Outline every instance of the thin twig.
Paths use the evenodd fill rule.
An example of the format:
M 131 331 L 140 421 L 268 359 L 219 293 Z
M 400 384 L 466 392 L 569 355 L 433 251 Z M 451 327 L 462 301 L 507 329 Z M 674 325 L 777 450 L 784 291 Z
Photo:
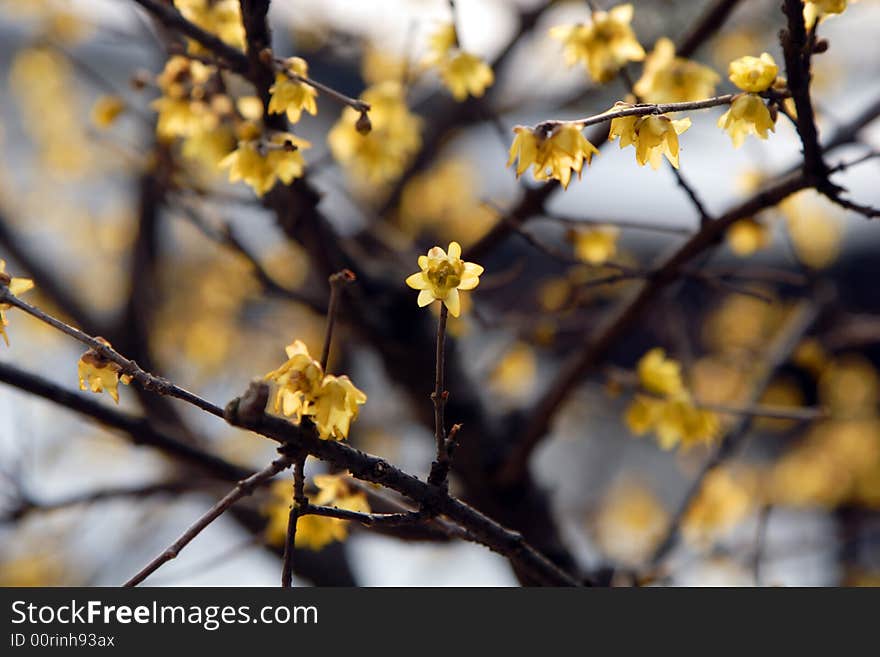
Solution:
M 176 558 L 182 549 L 240 499 L 250 494 L 277 474 L 290 466 L 292 461 L 290 456 L 282 456 L 274 461 L 262 470 L 239 482 L 236 487 L 219 501 L 183 533 L 176 541 L 131 578 L 124 583 L 123 587 L 133 587 L 138 585 L 167 562 Z
M 334 329 L 337 317 L 342 287 L 347 284 L 355 281 L 355 275 L 352 271 L 345 269 L 333 274 L 328 278 L 330 286 L 330 297 L 328 305 L 326 332 L 320 362 L 323 371 L 326 372 L 330 353 Z
M 435 359 L 435 386 L 431 398 L 434 406 L 435 438 L 436 451 L 429 478 L 429 483 L 440 486 L 445 486 L 448 472 L 448 465 L 449 455 L 446 447 L 445 408 L 448 398 L 448 393 L 445 389 L 445 345 L 448 310 L 445 304 L 441 301 L 437 332 Z
M 8 287 L 0 286 L 0 302 L 16 307 L 46 324 L 70 336 L 88 346 L 102 357 L 119 365 L 122 373 L 130 376 L 144 388 L 162 395 L 174 397 L 187 402 L 217 417 L 223 418 L 223 409 L 161 377 L 156 376 L 144 370 L 135 362 L 126 358 L 106 344 L 80 330 L 61 321 L 13 295 Z
M 292 502 L 288 518 L 288 524 L 283 556 L 281 586 L 288 589 L 292 586 L 293 560 L 295 549 L 295 542 L 298 520 L 303 510 L 308 504 L 308 500 L 304 492 L 305 480 L 305 455 L 297 455 L 293 462 L 293 475 L 294 481 Z

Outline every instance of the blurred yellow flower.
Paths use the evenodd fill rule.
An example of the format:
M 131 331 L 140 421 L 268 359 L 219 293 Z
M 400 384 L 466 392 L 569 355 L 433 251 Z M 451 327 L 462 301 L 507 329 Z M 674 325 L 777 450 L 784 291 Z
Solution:
M 16 297 L 28 291 L 34 287 L 32 279 L 11 277 L 5 270 L 6 263 L 4 259 L 0 259 L 0 287 L 7 287 L 10 293 Z M 0 332 L 7 346 L 9 345 L 9 340 L 4 328 L 8 325 L 8 321 L 4 312 L 12 307 L 8 304 L 0 303 Z
M 738 96 L 731 104 L 728 110 L 720 116 L 717 125 L 728 132 L 735 148 L 739 148 L 747 135 L 752 134 L 764 140 L 768 139 L 768 132 L 775 132 L 775 123 L 764 101 L 755 94 L 746 93 Z
M 637 374 L 640 385 L 648 391 L 661 395 L 679 395 L 684 389 L 681 373 L 681 365 L 677 361 L 666 358 L 665 351 L 660 348 L 654 348 L 647 352 L 639 361 L 637 365 Z
M 630 482 L 622 482 L 614 485 L 610 492 L 605 495 L 595 522 L 597 544 L 605 554 L 619 563 L 629 566 L 637 566 L 645 561 L 653 551 L 664 534 L 669 521 L 668 513 L 655 494 L 643 485 Z
M 516 172 L 517 178 L 532 166 L 535 180 L 544 181 L 556 178 L 565 190 L 571 179 L 572 173 L 577 173 L 580 179 L 584 163 L 589 165 L 593 156 L 600 151 L 581 134 L 582 127 L 576 124 L 558 123 L 546 128 L 540 125 L 536 130 L 523 126 L 514 127 L 515 136 L 510 149 L 507 167 L 517 161 Z
M 708 473 L 696 498 L 689 507 L 682 520 L 682 533 L 690 543 L 705 544 L 728 533 L 751 514 L 759 501 L 758 496 L 759 489 L 757 473 L 743 468 L 720 467 L 712 470 Z
M 646 58 L 642 76 L 634 86 L 633 91 L 643 102 L 654 103 L 667 103 L 684 102 L 700 100 L 714 95 L 716 86 L 720 80 L 720 76 L 712 69 L 689 59 L 675 56 L 675 46 L 670 39 L 663 37 L 656 42 L 653 50 Z
M 617 252 L 617 240 L 620 232 L 617 227 L 609 225 L 601 225 L 587 228 L 574 230 L 571 237 L 573 241 L 575 255 L 582 261 L 594 265 L 600 265 L 613 258 Z
M 398 213 L 401 229 L 412 238 L 424 232 L 438 240 L 456 237 L 463 246 L 470 244 L 487 232 L 496 219 L 497 212 L 480 199 L 480 172 L 467 160 L 454 158 L 444 160 L 425 172 L 412 176 L 403 188 Z
M 522 399 L 529 395 L 536 383 L 537 361 L 534 350 L 527 344 L 523 342 L 517 342 L 509 348 L 493 370 L 490 377 L 490 385 L 503 396 L 514 399 Z
M 460 49 L 454 24 L 443 24 L 430 38 L 426 64 L 436 68 L 444 84 L 458 102 L 464 101 L 468 96 L 483 97 L 485 90 L 494 83 L 494 72 L 480 57 Z
M 671 449 L 679 444 L 687 447 L 697 444 L 709 442 L 716 436 L 720 428 L 720 420 L 715 413 L 696 407 L 682 380 L 680 363 L 666 358 L 663 349 L 656 348 L 651 350 L 641 358 L 637 366 L 637 375 L 641 387 L 651 395 L 637 394 L 629 406 L 624 417 L 626 424 L 634 434 L 640 436 L 652 431 L 656 434 L 658 442 L 662 449 Z
M 277 72 L 275 82 L 269 89 L 271 96 L 267 112 L 274 114 L 286 113 L 288 120 L 292 123 L 297 123 L 300 119 L 303 111 L 315 116 L 317 112 L 316 96 L 317 92 L 312 86 L 289 77 L 286 72 Z M 291 57 L 285 61 L 284 65 L 287 71 L 297 76 L 308 77 L 308 65 L 304 59 L 297 57 Z
M 630 25 L 633 15 L 633 5 L 623 4 L 606 11 L 593 11 L 589 22 L 585 24 L 565 25 L 555 27 L 550 30 L 551 37 L 563 43 L 565 61 L 569 67 L 582 61 L 593 80 L 600 83 L 608 81 L 614 77 L 620 68 L 630 61 L 642 61 L 645 57 L 645 51 L 639 43 Z
M 459 290 L 465 291 L 475 289 L 479 283 L 479 277 L 484 271 L 483 267 L 474 263 L 461 261 L 461 246 L 455 241 L 449 243 L 448 253 L 438 246 L 432 247 L 425 256 L 419 256 L 418 263 L 421 270 L 406 279 L 406 285 L 420 291 L 417 302 L 420 307 L 427 306 L 435 300 L 441 300 L 454 318 L 460 315 L 460 299 Z
M 119 382 L 127 385 L 131 380 L 131 376 L 124 374 L 120 375 L 121 367 L 116 363 L 108 359 L 94 349 L 90 349 L 80 357 L 78 364 L 79 388 L 84 391 L 89 390 L 94 393 L 100 393 L 106 391 L 118 405 L 119 400 L 118 387 Z M 100 337 L 96 337 L 98 341 L 109 347 L 111 343 Z
M 229 45 L 243 50 L 245 46 L 245 30 L 241 19 L 240 4 L 238 0 L 174 0 L 174 4 L 180 12 L 186 19 L 207 31 L 216 35 Z M 202 53 L 206 50 L 191 38 L 188 43 L 190 52 L 197 53 Z
M 365 135 L 357 129 L 360 112 L 348 106 L 326 137 L 333 156 L 350 172 L 372 184 L 380 184 L 393 181 L 401 175 L 412 158 L 421 147 L 422 120 L 410 112 L 405 100 L 405 90 L 399 81 L 386 81 L 368 88 L 360 97 L 372 107 L 369 113 L 372 129 Z
M 757 93 L 765 91 L 772 85 L 776 78 L 778 71 L 775 61 L 768 53 L 764 52 L 759 57 L 749 56 L 743 56 L 731 62 L 729 66 L 729 79 L 738 87 L 744 91 L 752 93 Z
M 786 199 L 779 207 L 786 220 L 785 224 L 798 259 L 812 269 L 822 269 L 835 262 L 841 251 L 843 232 L 843 213 L 829 201 L 814 190 L 805 190 Z
M 95 102 L 92 108 L 91 121 L 97 127 L 102 128 L 106 128 L 112 125 L 124 110 L 126 106 L 124 101 L 121 97 L 114 95 L 101 95 Z
M 296 547 L 317 551 L 334 542 L 347 540 L 349 521 L 335 518 L 313 515 L 306 515 L 298 518 L 295 542 Z M 313 480 L 318 491 L 316 495 L 309 497 L 309 502 L 317 506 L 331 506 L 345 510 L 362 513 L 371 513 L 365 492 L 350 490 L 344 479 L 344 475 L 316 475 Z M 290 508 L 293 492 L 293 481 L 289 479 L 274 481 L 270 489 L 270 502 L 263 508 L 263 513 L 269 516 L 265 532 L 266 539 L 271 545 L 282 546 L 286 540 Z
M 747 218 L 735 222 L 729 227 L 725 235 L 726 240 L 732 252 L 737 255 L 743 257 L 751 255 L 760 250 L 767 248 L 771 240 L 771 232 L 765 223 L 751 218 Z

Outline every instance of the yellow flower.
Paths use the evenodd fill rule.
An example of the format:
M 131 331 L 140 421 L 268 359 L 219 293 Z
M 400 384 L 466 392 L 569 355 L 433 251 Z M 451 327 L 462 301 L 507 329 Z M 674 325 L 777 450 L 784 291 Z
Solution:
M 254 140 L 239 142 L 238 147 L 219 162 L 220 167 L 229 169 L 229 181 L 234 182 L 242 180 L 253 188 L 257 195 L 262 196 L 280 180 L 285 184 L 290 184 L 293 180 L 302 176 L 305 169 L 305 162 L 300 150 L 310 148 L 311 144 L 307 141 L 289 133 L 274 133 L 267 144 Z
M 241 17 L 239 0 L 174 0 L 174 4 L 180 12 L 187 20 L 216 35 L 229 45 L 243 50 L 245 46 L 245 32 Z M 189 40 L 189 50 L 194 53 L 204 52 L 204 48 L 193 40 Z
M 5 272 L 6 261 L 0 258 L 0 287 L 7 287 L 10 293 L 16 297 L 28 291 L 34 287 L 32 279 L 12 277 Z M 7 346 L 9 345 L 9 340 L 4 328 L 8 325 L 8 321 L 5 315 L 5 311 L 11 308 L 10 304 L 0 303 L 0 332 Z
M 449 244 L 448 253 L 438 246 L 431 248 L 425 256 L 420 256 L 418 261 L 421 271 L 411 275 L 406 280 L 407 286 L 420 291 L 417 302 L 420 307 L 424 307 L 436 300 L 441 300 L 454 318 L 460 315 L 460 299 L 459 290 L 474 290 L 479 285 L 479 277 L 484 271 L 483 267 L 474 263 L 465 262 L 460 259 L 461 253 L 461 246 L 454 241 Z
M 691 122 L 689 118 L 673 120 L 661 115 L 648 115 L 644 116 L 626 116 L 612 119 L 609 132 L 609 139 L 618 138 L 620 149 L 633 144 L 636 149 L 636 160 L 642 167 L 648 162 L 654 170 L 658 169 L 664 155 L 675 168 L 679 168 L 679 147 L 678 136 L 690 128 Z M 619 102 L 611 110 L 628 107 L 628 104 Z
M 642 435 L 653 430 L 662 449 L 671 449 L 680 443 L 686 447 L 696 444 L 710 442 L 718 433 L 721 424 L 716 414 L 696 407 L 682 381 L 680 364 L 673 360 L 667 359 L 662 349 L 656 348 L 651 350 L 641 358 L 637 366 L 639 384 L 647 391 L 657 396 L 636 395 L 625 414 L 626 424 L 635 435 Z
M 630 25 L 633 14 L 633 5 L 624 3 L 608 11 L 593 11 L 589 23 L 554 27 L 550 31 L 550 35 L 563 43 L 566 62 L 570 66 L 578 62 L 583 62 L 593 79 L 598 82 L 606 82 L 613 78 L 620 68 L 630 61 L 641 61 L 645 56 L 645 51 L 639 43 Z
M 557 179 L 564 189 L 569 185 L 573 171 L 581 176 L 584 163 L 590 164 L 593 155 L 599 153 L 598 149 L 583 136 L 581 126 L 575 124 L 558 123 L 547 126 L 540 126 L 535 130 L 522 126 L 514 127 L 515 136 L 509 152 L 508 167 L 517 161 L 516 173 L 518 177 L 532 165 L 534 180 L 545 181 L 551 179 Z
M 340 119 L 328 133 L 328 143 L 335 159 L 351 172 L 371 183 L 378 184 L 389 182 L 399 177 L 403 172 L 413 156 L 421 147 L 422 120 L 410 112 L 405 100 L 405 88 L 397 81 L 386 81 L 368 88 L 360 98 L 371 105 L 369 116 L 372 128 L 368 134 L 362 134 L 356 127 L 361 113 L 350 107 L 344 110 Z
M 183 156 L 200 164 L 207 169 L 215 171 L 219 169 L 221 161 L 235 149 L 236 141 L 230 126 L 221 125 L 214 130 L 197 132 L 184 138 L 181 147 L 181 152 Z
M 768 136 L 768 131 L 775 132 L 775 123 L 763 100 L 757 95 L 745 93 L 739 96 L 733 101 L 730 107 L 718 120 L 718 127 L 727 131 L 731 138 L 735 148 L 739 148 L 747 135 L 752 134 L 766 140 Z
M 517 342 L 508 350 L 492 371 L 490 379 L 491 387 L 507 398 L 524 400 L 533 389 L 536 382 L 537 360 L 533 349 L 527 344 L 523 342 Z
M 293 418 L 294 423 L 299 423 L 302 417 L 314 414 L 314 401 L 320 391 L 323 377 L 323 370 L 319 362 L 311 357 L 305 344 L 299 339 L 286 347 L 287 361 L 281 367 L 266 375 L 265 379 L 275 384 L 275 391 L 273 405 L 274 412 Z
M 665 351 L 660 348 L 654 348 L 647 352 L 639 361 L 637 365 L 637 373 L 640 385 L 650 392 L 662 395 L 679 395 L 684 389 L 681 373 L 681 365 L 677 361 L 666 358 Z
M 314 116 L 317 112 L 316 98 L 317 92 L 312 86 L 290 78 L 285 72 L 277 72 L 275 84 L 270 88 L 271 97 L 268 107 L 269 113 L 277 114 L 286 113 L 289 121 L 294 124 L 300 120 L 303 110 Z M 285 63 L 286 68 L 294 74 L 303 77 L 308 77 L 308 67 L 306 61 L 298 57 L 291 57 Z
M 91 118 L 94 125 L 100 128 L 106 128 L 112 125 L 116 119 L 125 109 L 125 103 L 123 99 L 118 96 L 112 95 L 102 95 L 97 99 L 92 108 Z
M 306 515 L 298 518 L 295 544 L 296 548 L 304 548 L 317 551 L 334 542 L 347 540 L 349 521 L 340 519 L 314 515 Z M 362 513 L 371 513 L 365 492 L 351 491 L 341 475 L 316 475 L 313 481 L 319 492 L 308 501 L 317 506 L 331 506 L 341 509 Z M 293 492 L 293 483 L 290 479 L 273 482 L 270 491 L 270 501 L 262 510 L 269 518 L 265 531 L 266 539 L 271 545 L 282 546 L 286 539 L 290 508 Z
M 120 377 L 121 367 L 116 363 L 106 358 L 94 349 L 90 349 L 79 358 L 78 366 L 79 388 L 84 391 L 89 390 L 95 393 L 100 393 L 106 390 L 113 400 L 118 404 L 119 400 L 118 387 L 119 381 L 126 385 L 131 382 L 131 377 L 123 373 Z M 96 337 L 98 341 L 109 347 L 111 343 L 100 337 Z
M 778 68 L 773 58 L 765 52 L 759 57 L 747 56 L 741 57 L 731 62 L 729 66 L 729 79 L 738 87 L 744 91 L 754 93 L 766 91 L 774 82 L 778 72 Z
M 436 68 L 444 84 L 459 102 L 463 101 L 469 96 L 482 97 L 485 91 L 494 81 L 494 72 L 480 57 L 460 49 L 454 24 L 444 24 L 430 37 L 428 52 L 425 63 Z
M 470 95 L 476 97 L 482 97 L 486 89 L 494 83 L 494 74 L 491 68 L 479 57 L 467 52 L 457 52 L 446 59 L 439 66 L 439 71 L 441 78 L 456 100 L 460 102 L 465 100 Z
M 266 375 L 265 380 L 274 383 L 273 411 L 292 418 L 293 423 L 299 424 L 303 417 L 309 417 L 316 426 L 320 438 L 338 440 L 347 439 L 351 423 L 358 418 L 359 407 L 367 401 L 366 395 L 354 385 L 347 376 L 336 376 L 325 374 L 320 363 L 311 357 L 305 344 L 297 339 L 285 349 L 289 360 L 280 367 Z
M 815 23 L 817 19 L 820 20 L 830 15 L 841 14 L 847 8 L 847 0 L 808 0 L 805 4 L 804 12 L 805 22 L 808 28 L 812 27 Z
M 720 79 L 719 75 L 710 68 L 688 59 L 675 56 L 675 46 L 670 39 L 663 37 L 657 41 L 653 51 L 646 58 L 642 76 L 635 85 L 633 91 L 646 103 L 670 103 L 695 101 L 712 96 Z
M 619 229 L 614 226 L 598 226 L 574 231 L 573 235 L 575 255 L 581 260 L 589 264 L 598 265 L 602 264 L 614 257 L 617 252 L 617 241 L 619 234 Z
M 214 130 L 218 123 L 218 117 L 205 102 L 182 99 L 171 98 L 163 96 L 152 102 L 151 107 L 156 110 L 158 114 L 156 131 L 158 136 L 163 139 L 172 139 L 178 137 L 185 137 Z
M 631 566 L 637 566 L 649 556 L 663 536 L 669 520 L 667 511 L 652 491 L 642 485 L 628 481 L 615 484 L 603 500 L 596 521 L 595 527 L 597 543 L 603 552 L 620 563 Z
M 347 376 L 340 376 L 326 375 L 322 381 L 320 390 L 314 404 L 314 413 L 312 418 L 318 430 L 320 439 L 329 439 L 342 440 L 348 437 L 351 422 L 357 419 L 359 412 L 359 407 L 365 403 L 367 399 L 366 395 L 353 384 Z
M 748 256 L 767 247 L 771 239 L 771 234 L 767 225 L 752 218 L 747 218 L 735 222 L 729 227 L 726 233 L 726 240 L 732 251 L 739 256 Z
M 705 478 L 699 493 L 688 509 L 682 520 L 682 531 L 686 539 L 693 543 L 704 544 L 714 537 L 723 537 L 748 517 L 755 507 L 757 502 L 758 482 L 756 474 L 747 470 L 734 471 L 730 468 L 714 468 Z

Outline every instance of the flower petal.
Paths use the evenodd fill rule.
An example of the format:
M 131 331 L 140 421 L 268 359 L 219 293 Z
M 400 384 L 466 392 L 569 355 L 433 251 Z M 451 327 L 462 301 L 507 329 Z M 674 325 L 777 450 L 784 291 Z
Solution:
M 417 272 L 408 277 L 405 282 L 411 288 L 419 290 L 425 290 L 429 284 L 422 272 Z
M 452 240 L 449 245 L 448 250 L 448 254 L 449 258 L 454 259 L 460 259 L 462 253 L 460 244 Z
M 424 289 L 419 292 L 417 302 L 420 308 L 428 305 L 433 302 L 435 298 L 432 292 L 428 289 Z
M 460 314 L 460 295 L 458 289 L 451 289 L 443 301 L 452 316 L 457 318 Z

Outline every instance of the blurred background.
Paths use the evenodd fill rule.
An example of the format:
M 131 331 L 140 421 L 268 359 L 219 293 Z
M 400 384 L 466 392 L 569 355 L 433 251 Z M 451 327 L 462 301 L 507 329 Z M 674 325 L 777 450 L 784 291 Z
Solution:
M 476 259 L 487 271 L 449 330 L 454 340 L 448 420 L 463 423 L 464 462 L 453 473 L 453 490 L 506 523 L 546 540 L 543 549 L 585 572 L 604 573 L 616 584 L 819 586 L 880 583 L 880 271 L 878 225 L 807 190 L 729 230 L 725 241 L 693 264 L 701 272 L 669 287 L 570 396 L 530 460 L 530 477 L 514 493 L 483 490 L 480 478 L 507 449 L 562 364 L 643 282 L 639 275 L 603 283 L 615 271 L 646 271 L 698 229 L 701 218 L 669 168 L 638 167 L 631 151 L 610 143 L 568 190 L 552 193 L 539 213 Z M 186 155 L 185 144 L 156 137 L 157 80 L 176 40 L 135 3 L 121 0 L 2 0 L 0 8 L 0 254 L 11 274 L 35 279 L 26 300 L 112 342 L 120 352 L 221 406 L 284 361 L 284 346 L 299 338 L 320 354 L 327 289 L 318 253 L 245 185 L 227 183 L 227 172 Z M 596 86 L 580 65 L 568 69 L 550 27 L 587 20 L 588 3 L 458 0 L 456 22 L 462 47 L 499 66 L 484 98 L 457 104 L 423 63 L 431 34 L 453 18 L 446 0 L 298 0 L 271 3 L 274 54 L 304 57 L 311 77 L 353 97 L 385 79 L 406 80 L 409 109 L 421 119 L 420 148 L 403 170 L 378 182 L 335 160 L 326 140 L 343 109 L 325 94 L 294 130 L 312 144 L 305 154 L 308 181 L 319 196 L 319 208 L 365 273 L 359 286 L 383 321 L 359 317 L 356 304 L 347 307 L 329 370 L 348 374 L 368 397 L 349 442 L 424 478 L 433 457 L 431 410 L 433 320 L 403 283 L 427 248 L 457 239 L 468 253 L 537 183 L 505 166 L 514 126 L 598 114 L 627 95 L 623 80 Z M 6 384 L 0 388 L 0 583 L 7 585 L 118 585 L 163 549 L 230 487 L 228 481 L 199 472 L 46 399 Z M 298 555 L 299 583 L 372 585 L 517 585 L 508 561 L 473 543 L 351 526 L 348 541 Z M 734 453 L 704 479 L 683 519 L 675 515 L 717 443 L 663 450 L 653 434 L 634 436 L 627 415 L 633 401 L 635 364 L 654 346 L 679 362 L 692 397 L 716 412 L 723 433 L 748 416 L 749 428 Z M 681 172 L 715 217 L 800 161 L 800 142 L 792 124 L 780 116 L 775 134 L 734 149 L 714 110 L 690 113 L 694 125 L 681 138 Z M 823 137 L 858 117 L 880 97 L 880 1 L 861 0 L 819 26 L 831 47 L 814 59 L 813 93 Z M 273 500 L 263 492 L 214 524 L 148 582 L 157 585 L 276 585 L 280 568 L 277 546 L 265 530 Z M 251 472 L 274 456 L 272 443 L 191 408 L 122 386 L 118 405 Z M 779 0 L 742 0 L 691 57 L 719 72 L 718 93 L 732 92 L 726 65 L 737 57 L 769 52 L 781 66 Z M 75 392 L 81 345 L 12 309 L 0 365 L 30 372 Z M 663 35 L 678 43 L 715 2 L 636 2 L 632 28 L 647 51 Z M 775 369 L 757 404 L 803 412 L 749 414 L 756 370 L 805 309 L 814 314 Z M 834 175 L 853 200 L 880 205 L 880 159 L 872 159 Z M 832 166 L 880 150 L 880 120 L 827 157 Z M 579 246 L 596 224 L 621 227 L 592 261 Z M 226 92 L 236 102 L 254 92 L 229 73 Z M 654 559 L 672 521 L 682 528 L 670 550 Z M 325 469 L 310 461 L 309 475 Z

